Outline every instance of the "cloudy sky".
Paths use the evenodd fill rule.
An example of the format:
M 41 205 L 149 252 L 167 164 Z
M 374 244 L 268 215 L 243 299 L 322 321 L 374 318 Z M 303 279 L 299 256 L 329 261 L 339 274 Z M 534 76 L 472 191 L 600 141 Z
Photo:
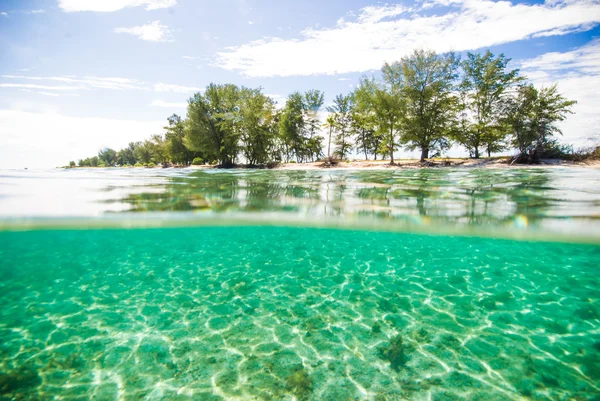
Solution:
M 564 125 L 565 141 L 584 146 L 587 137 L 600 134 L 600 27 L 600 0 L 493 1 L 483 0 L 420 0 L 389 3 L 359 0 L 1 0 L 0 11 L 0 167 L 51 167 L 94 154 L 104 146 L 117 148 L 159 132 L 172 112 L 184 115 L 188 97 L 211 82 L 260 87 L 281 103 L 293 90 L 322 89 L 330 102 L 336 94 L 350 92 L 363 74 L 374 75 L 385 61 L 394 61 L 418 47 L 440 52 L 455 51 L 461 54 L 490 48 L 495 53 L 504 52 L 535 84 L 546 85 L 557 82 L 563 94 L 578 101 L 575 114 Z

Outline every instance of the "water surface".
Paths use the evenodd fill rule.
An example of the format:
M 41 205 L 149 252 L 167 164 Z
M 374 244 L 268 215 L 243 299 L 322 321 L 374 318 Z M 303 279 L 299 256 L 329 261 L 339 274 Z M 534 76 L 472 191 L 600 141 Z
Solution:
M 565 169 L 320 171 L 75 170 L 2 172 L 0 182 L 0 400 L 552 400 L 600 400 L 600 255 L 598 218 L 600 186 L 594 171 Z

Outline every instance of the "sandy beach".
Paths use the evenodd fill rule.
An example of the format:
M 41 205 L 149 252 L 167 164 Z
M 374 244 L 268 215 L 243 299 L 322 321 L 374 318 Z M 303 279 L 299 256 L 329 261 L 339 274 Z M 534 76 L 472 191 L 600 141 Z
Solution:
M 582 168 L 600 168 L 600 160 L 590 160 L 582 162 L 578 162 L 554 159 L 550 160 L 543 160 L 541 164 L 528 165 L 520 164 L 510 164 L 510 157 L 496 157 L 494 158 L 475 159 L 465 158 L 447 158 L 431 159 L 422 163 L 416 159 L 396 159 L 394 165 L 390 165 L 389 160 L 357 160 L 346 162 L 340 162 L 331 166 L 327 166 L 323 162 L 299 163 L 282 163 L 272 168 L 276 170 L 304 170 L 327 169 L 367 169 L 371 170 L 392 169 L 449 168 L 555 168 L 573 167 Z M 203 165 L 201 166 L 192 166 L 186 167 L 193 169 L 208 169 L 217 167 L 209 165 Z M 244 168 L 244 165 L 239 165 L 238 168 Z

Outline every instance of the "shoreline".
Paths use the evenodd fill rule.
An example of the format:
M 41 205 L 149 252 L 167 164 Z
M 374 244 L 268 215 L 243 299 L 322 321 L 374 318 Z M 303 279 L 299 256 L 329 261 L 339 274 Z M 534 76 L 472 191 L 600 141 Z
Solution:
M 456 158 L 431 159 L 422 163 L 417 159 L 396 159 L 394 165 L 389 165 L 389 160 L 365 161 L 365 160 L 345 162 L 340 162 L 332 166 L 326 166 L 322 162 L 300 163 L 282 163 L 272 168 L 262 167 L 252 167 L 241 165 L 231 167 L 231 169 L 298 170 L 376 170 L 399 169 L 474 168 L 495 168 L 499 169 L 526 168 L 562 168 L 566 167 L 577 168 L 600 168 L 600 160 L 591 160 L 584 162 L 579 162 L 563 160 L 543 160 L 541 164 L 509 164 L 510 157 L 496 157 L 483 159 Z M 217 166 L 206 165 L 196 166 L 193 165 L 181 168 L 202 170 L 205 169 L 220 169 L 225 170 L 230 169 Z
M 510 157 L 493 157 L 480 159 L 462 158 L 443 158 L 429 159 L 422 163 L 417 159 L 396 159 L 394 165 L 390 165 L 389 160 L 358 160 L 346 162 L 339 162 L 332 166 L 325 165 L 323 161 L 304 163 L 282 163 L 272 167 L 262 166 L 250 166 L 241 164 L 229 167 L 222 167 L 218 165 L 199 165 L 163 167 L 159 165 L 151 167 L 140 166 L 136 167 L 95 167 L 87 166 L 83 167 L 77 166 L 71 167 L 67 166 L 57 167 L 66 169 L 93 168 L 120 168 L 153 169 L 171 168 L 197 170 L 215 169 L 222 170 L 236 169 L 257 170 L 371 170 L 404 169 L 469 168 L 484 168 L 503 169 L 526 168 L 587 168 L 600 169 L 600 160 L 574 161 L 555 159 L 544 160 L 539 164 L 510 164 Z

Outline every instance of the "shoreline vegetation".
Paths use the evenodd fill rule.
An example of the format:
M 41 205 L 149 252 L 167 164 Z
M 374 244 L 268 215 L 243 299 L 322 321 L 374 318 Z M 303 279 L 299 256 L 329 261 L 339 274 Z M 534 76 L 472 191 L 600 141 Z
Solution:
M 423 162 L 416 159 L 396 159 L 392 166 L 388 160 L 351 160 L 330 162 L 321 160 L 316 162 L 294 163 L 281 163 L 265 165 L 255 165 L 235 164 L 226 166 L 206 164 L 196 165 L 182 165 L 172 164 L 140 166 L 97 166 L 93 167 L 87 166 L 66 166 L 61 168 L 125 168 L 158 169 L 169 168 L 198 170 L 219 169 L 225 170 L 230 169 L 261 169 L 284 170 L 313 170 L 326 169 L 339 170 L 364 169 L 368 170 L 393 169 L 449 168 L 521 168 L 525 167 L 542 168 L 568 167 L 589 168 L 600 168 L 600 158 L 592 157 L 582 160 L 548 159 L 541 159 L 538 163 L 527 165 L 516 163 L 513 156 L 500 156 L 476 159 L 470 158 L 431 158 Z
M 290 94 L 282 107 L 260 89 L 254 89 L 228 84 L 220 85 L 211 83 L 203 93 L 196 93 L 189 99 L 186 119 L 174 114 L 170 116 L 164 134 L 154 134 L 146 141 L 133 142 L 119 151 L 109 148 L 103 149 L 95 156 L 70 162 L 67 167 L 137 167 L 206 165 L 224 167 L 270 168 L 295 164 L 294 168 L 315 167 L 380 167 L 387 162 L 390 166 L 423 167 L 488 165 L 481 157 L 487 154 L 487 160 L 503 160 L 507 158 L 491 158 L 493 154 L 514 152 L 505 164 L 549 164 L 543 160 L 558 159 L 575 163 L 600 159 L 600 146 L 574 150 L 572 146 L 560 143 L 556 137 L 563 134 L 557 124 L 567 118 L 576 102 L 561 95 L 556 86 L 536 87 L 516 69 L 508 69 L 510 59 L 502 54 L 496 56 L 488 50 L 484 53 L 470 53 L 462 60 L 453 53 L 439 54 L 425 50 L 415 50 L 412 54 L 381 68 L 381 78 L 363 76 L 353 92 L 336 96 L 332 104 L 325 106 L 323 92 L 315 89 Z M 455 145 L 463 147 L 476 162 L 442 157 Z M 420 151 L 420 159 L 409 161 L 395 159 L 395 152 L 401 149 Z M 350 158 L 366 160 L 360 163 L 350 162 Z

